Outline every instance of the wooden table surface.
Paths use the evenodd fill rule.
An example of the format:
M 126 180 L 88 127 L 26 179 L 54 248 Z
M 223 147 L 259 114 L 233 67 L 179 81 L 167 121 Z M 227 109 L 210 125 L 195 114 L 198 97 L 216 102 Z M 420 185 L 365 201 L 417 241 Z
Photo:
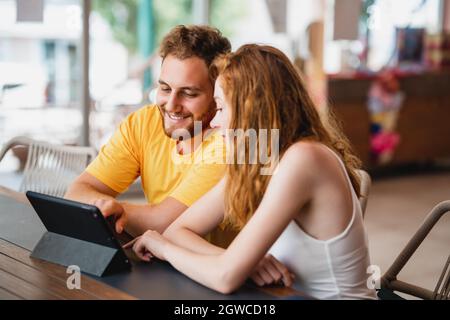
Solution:
M 4 240 L 0 239 L 0 299 L 49 299 L 54 300 L 67 299 L 88 300 L 109 299 L 134 299 L 136 298 L 117 289 L 97 281 L 87 276 L 82 275 L 82 285 L 80 290 L 69 290 L 66 283 L 69 275 L 64 267 L 41 260 L 30 258 L 30 252 Z
M 127 300 L 149 298 L 145 295 L 140 296 L 139 290 L 132 290 L 134 285 L 143 280 L 133 278 L 133 272 L 118 276 L 109 282 L 114 284 L 119 283 L 123 288 L 119 288 L 100 279 L 83 274 L 81 276 L 81 289 L 69 289 L 67 285 L 68 274 L 65 267 L 42 260 L 31 258 L 29 248 L 24 248 L 2 237 L 0 232 L 0 299 L 49 299 L 53 300 L 66 299 L 88 300 L 107 299 L 116 299 Z M 182 275 L 174 269 L 160 263 L 157 278 L 162 274 L 165 281 L 170 283 L 171 288 L 159 288 L 155 290 L 178 290 L 177 285 L 187 289 L 192 287 L 193 291 L 202 290 L 201 295 L 215 299 L 267 299 L 273 298 L 278 299 L 300 299 L 309 298 L 306 294 L 284 287 L 277 286 L 261 288 L 247 284 L 235 294 L 225 296 L 200 286 Z M 24 194 L 0 186 L 0 194 L 5 199 L 20 203 L 29 205 L 28 201 Z M 3 214 L 14 214 L 14 212 L 0 212 L 0 223 Z M 150 281 L 155 283 L 155 279 L 145 276 Z M 196 299 L 187 295 L 184 299 Z M 139 293 L 133 295 L 133 291 Z

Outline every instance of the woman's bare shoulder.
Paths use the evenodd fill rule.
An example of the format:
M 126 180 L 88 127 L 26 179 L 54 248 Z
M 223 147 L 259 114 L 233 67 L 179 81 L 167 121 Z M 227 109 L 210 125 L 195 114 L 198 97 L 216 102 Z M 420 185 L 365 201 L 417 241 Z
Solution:
M 280 161 L 278 169 L 289 172 L 298 179 L 307 179 L 311 182 L 318 182 L 325 179 L 328 179 L 330 174 L 334 174 L 339 167 L 336 157 L 331 152 L 325 145 L 318 142 L 305 141 L 301 141 L 295 143 L 288 148 Z
M 285 153 L 283 157 L 290 163 L 299 163 L 311 165 L 312 167 L 321 166 L 325 164 L 329 161 L 331 154 L 324 145 L 318 142 L 306 141 L 299 141 L 290 146 Z

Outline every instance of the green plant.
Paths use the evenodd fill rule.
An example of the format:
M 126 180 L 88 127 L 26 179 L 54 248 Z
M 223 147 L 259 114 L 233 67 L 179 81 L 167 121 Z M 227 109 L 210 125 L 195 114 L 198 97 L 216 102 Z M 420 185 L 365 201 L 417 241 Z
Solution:
M 107 22 L 110 25 L 114 38 L 128 49 L 132 53 L 136 53 L 138 49 L 137 24 L 139 0 L 93 0 L 93 10 L 99 13 Z M 165 34 L 173 27 L 179 24 L 188 24 L 192 23 L 192 0 L 153 0 L 153 9 L 155 25 L 155 40 L 156 44 L 160 43 Z M 211 0 L 210 20 L 211 24 L 221 30 L 224 35 L 231 37 L 236 31 L 237 21 L 244 17 L 247 11 L 246 3 L 239 0 Z
M 139 0 L 94 0 L 92 3 L 92 9 L 97 12 L 106 20 L 110 27 L 114 38 L 128 49 L 131 53 L 136 53 L 138 45 L 137 36 L 137 30 L 136 25 L 138 4 Z

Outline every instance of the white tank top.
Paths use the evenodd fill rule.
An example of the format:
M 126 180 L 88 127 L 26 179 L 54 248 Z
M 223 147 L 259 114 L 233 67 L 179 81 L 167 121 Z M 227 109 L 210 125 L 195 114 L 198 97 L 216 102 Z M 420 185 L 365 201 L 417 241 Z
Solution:
M 367 235 L 365 231 L 360 203 L 345 169 L 345 165 L 337 154 L 329 148 L 324 146 L 336 156 L 344 171 L 351 190 L 353 207 L 352 220 L 342 233 L 328 240 L 317 240 L 303 231 L 294 220 L 287 227 L 271 248 L 269 252 L 295 274 L 295 278 L 293 287 L 298 290 L 303 291 L 315 298 L 322 299 L 376 299 L 376 291 L 367 287 L 367 280 L 369 276 L 367 269 L 370 264 Z

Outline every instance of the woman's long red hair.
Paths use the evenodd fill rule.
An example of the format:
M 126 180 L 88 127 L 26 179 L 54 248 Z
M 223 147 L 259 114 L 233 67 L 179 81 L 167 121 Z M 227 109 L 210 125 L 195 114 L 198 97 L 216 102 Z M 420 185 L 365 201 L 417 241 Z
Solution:
M 212 72 L 219 77 L 228 103 L 231 108 L 229 129 L 253 129 L 257 132 L 261 129 L 267 129 L 268 137 L 267 141 L 271 141 L 271 129 L 279 129 L 279 154 L 280 158 L 287 149 L 297 141 L 304 140 L 317 141 L 327 146 L 340 155 L 344 162 L 354 188 L 358 196 L 360 181 L 356 171 L 360 165 L 360 161 L 351 151 L 348 141 L 337 125 L 332 115 L 326 114 L 326 121 L 322 120 L 308 93 L 298 72 L 286 56 L 278 49 L 268 46 L 251 44 L 243 46 L 234 53 L 227 54 L 216 59 L 212 65 Z M 225 195 L 226 221 L 235 227 L 242 228 L 254 213 L 261 201 L 270 179 L 270 175 L 261 175 L 261 169 L 267 166 L 259 162 L 255 164 L 249 163 L 240 164 L 235 161 L 227 166 L 227 179 Z M 250 157 L 249 146 L 246 142 L 246 160 Z M 267 148 L 268 154 L 274 153 L 269 142 Z M 237 155 L 233 153 L 232 158 L 236 159 Z

